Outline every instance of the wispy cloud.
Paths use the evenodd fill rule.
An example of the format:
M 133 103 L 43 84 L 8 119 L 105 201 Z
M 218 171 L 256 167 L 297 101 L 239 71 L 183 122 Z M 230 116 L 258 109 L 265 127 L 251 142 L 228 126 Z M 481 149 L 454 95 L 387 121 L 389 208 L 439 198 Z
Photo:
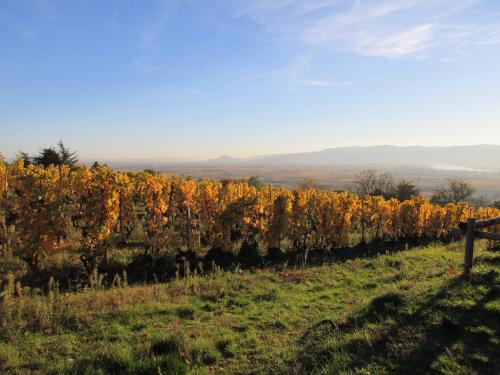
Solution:
M 156 45 L 162 34 L 168 22 L 174 13 L 178 4 L 175 0 L 171 1 L 167 0 L 160 0 L 156 2 L 156 7 L 155 12 L 145 21 L 145 26 L 139 36 L 139 47 L 140 51 L 138 56 L 132 61 L 132 65 L 141 72 L 148 75 L 160 72 L 164 67 L 152 57 L 151 50 Z
M 362 31 L 353 37 L 350 45 L 346 45 L 346 48 L 350 48 L 354 51 L 367 55 L 375 56 L 396 57 L 413 54 L 431 47 L 434 43 L 434 32 L 432 24 L 425 24 L 407 30 L 391 34 L 379 34 L 370 32 Z
M 168 19 L 169 19 L 170 15 L 169 11 L 163 10 L 159 17 L 146 27 L 143 31 L 141 35 L 141 45 L 144 47 L 149 47 L 158 39 L 162 32 Z
M 484 35 L 478 43 L 478 44 L 487 46 L 490 45 L 500 45 L 500 27 L 496 30 L 485 30 Z
M 318 74 L 314 72 L 313 66 L 314 60 L 311 56 L 295 58 L 288 66 L 258 75 L 261 77 L 271 77 L 276 78 L 293 87 L 343 87 L 351 85 L 353 83 L 348 80 L 344 80 L 340 81 L 329 76 L 325 78 L 325 74 L 318 75 Z
M 155 11 L 151 18 L 146 21 L 146 24 L 140 36 L 140 40 L 141 46 L 147 48 L 152 46 L 161 36 L 168 22 L 171 18 L 178 6 L 179 6 L 180 2 L 175 0 L 161 0 L 157 2 Z
M 283 76 L 287 81 L 289 83 L 293 85 L 303 86 L 324 87 L 331 86 L 332 82 L 330 80 L 315 78 L 311 78 L 309 70 L 310 70 L 311 58 L 300 58 L 295 61 L 288 67 L 276 73 Z
M 477 45 L 496 45 L 499 39 L 500 23 L 495 22 L 489 27 L 493 29 L 487 34 L 479 31 L 485 25 L 470 24 L 465 28 L 452 16 L 461 11 L 468 11 L 480 0 L 324 0 L 277 0 L 273 1 L 253 0 L 244 4 L 236 12 L 236 17 L 246 17 L 262 25 L 265 31 L 273 33 L 301 42 L 322 47 L 330 47 L 363 55 L 391 58 L 410 56 L 423 56 L 424 52 L 436 47 L 467 42 Z

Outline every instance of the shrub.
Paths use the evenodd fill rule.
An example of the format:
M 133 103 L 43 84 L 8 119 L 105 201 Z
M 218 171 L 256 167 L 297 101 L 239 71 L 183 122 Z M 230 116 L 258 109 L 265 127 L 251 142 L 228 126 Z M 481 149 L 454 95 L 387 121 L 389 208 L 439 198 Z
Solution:
M 119 343 L 112 343 L 106 352 L 100 355 L 97 363 L 99 367 L 103 368 L 107 373 L 114 374 L 121 374 L 126 372 L 133 367 L 134 363 L 134 354 L 131 347 L 127 344 L 121 342 Z
M 380 316 L 396 314 L 401 307 L 405 305 L 405 302 L 401 295 L 392 292 L 373 299 L 368 309 L 368 315 L 376 315 Z
M 0 281 L 5 282 L 7 281 L 7 275 L 12 274 L 15 279 L 19 279 L 27 275 L 28 269 L 26 262 L 16 257 L 0 257 Z
M 262 266 L 262 259 L 259 253 L 258 249 L 255 245 L 251 246 L 248 242 L 244 241 L 241 248 L 239 253 L 238 258 L 243 268 L 247 268 L 256 267 Z
M 180 355 L 185 350 L 184 341 L 181 335 L 173 335 L 164 338 L 156 339 L 151 346 L 151 350 L 154 354 L 161 355 L 173 354 Z

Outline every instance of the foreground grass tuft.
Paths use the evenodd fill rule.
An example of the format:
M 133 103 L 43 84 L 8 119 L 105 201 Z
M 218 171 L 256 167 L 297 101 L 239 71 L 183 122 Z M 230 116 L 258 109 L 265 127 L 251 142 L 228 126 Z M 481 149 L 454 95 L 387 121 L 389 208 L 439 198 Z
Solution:
M 500 254 L 485 251 L 480 244 L 470 281 L 460 278 L 463 254 L 460 243 L 446 246 L 436 245 L 368 259 L 353 259 L 327 266 L 275 271 L 241 272 L 218 272 L 205 276 L 194 276 L 169 283 L 73 293 L 60 293 L 55 289 L 47 296 L 17 293 L 15 283 L 3 306 L 0 346 L 0 372 L 13 373 L 127 374 L 186 374 L 190 373 L 265 374 L 414 374 L 423 373 L 462 374 L 497 374 L 500 370 L 500 301 L 498 287 L 500 283 Z

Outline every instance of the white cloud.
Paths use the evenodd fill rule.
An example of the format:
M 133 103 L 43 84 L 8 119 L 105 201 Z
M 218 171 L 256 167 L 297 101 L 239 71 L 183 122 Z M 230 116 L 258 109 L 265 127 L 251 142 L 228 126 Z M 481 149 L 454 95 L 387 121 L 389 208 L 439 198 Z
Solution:
M 493 45 L 499 45 L 500 43 L 500 26 L 498 30 L 495 30 L 486 32 L 483 38 L 479 41 L 478 42 L 479 45 L 486 45 L 484 46 Z
M 161 36 L 168 22 L 174 14 L 177 9 L 184 3 L 179 0 L 158 0 L 156 6 L 156 10 L 153 6 L 154 12 L 152 18 L 147 21 L 146 25 L 141 34 L 140 37 L 141 46 L 145 48 L 151 47 Z
M 170 15 L 168 11 L 163 11 L 158 18 L 146 27 L 143 31 L 141 37 L 141 45 L 144 47 L 149 47 L 158 39 L 161 34 Z
M 262 74 L 258 75 L 261 77 L 272 77 L 284 81 L 286 84 L 297 87 L 343 87 L 351 85 L 350 80 L 344 80 L 340 81 L 332 78 L 333 77 L 325 77 L 325 73 L 318 77 L 313 71 L 313 57 L 301 57 L 295 59 L 286 67 Z
M 491 45 L 498 44 L 500 37 L 497 26 L 489 34 L 479 31 L 485 25 L 477 24 L 462 25 L 452 16 L 461 11 L 468 11 L 480 0 L 295 0 L 254 0 L 247 2 L 237 11 L 236 16 L 248 18 L 263 26 L 266 32 L 280 35 L 296 41 L 325 48 L 332 48 L 364 55 L 391 58 L 407 56 L 423 57 L 425 52 L 434 47 L 457 45 Z
M 414 54 L 420 51 L 427 49 L 433 45 L 433 24 L 426 24 L 394 34 L 377 35 L 373 33 L 366 32 L 361 32 L 350 41 L 352 43 L 351 47 L 353 50 L 362 54 L 373 56 L 397 57 Z
M 238 10 L 237 15 L 242 15 L 247 16 L 261 22 L 265 22 L 268 20 L 287 19 L 304 15 L 316 11 L 334 6 L 340 0 L 275 0 L 271 1 L 267 0 L 255 0 L 244 3 L 246 4 Z

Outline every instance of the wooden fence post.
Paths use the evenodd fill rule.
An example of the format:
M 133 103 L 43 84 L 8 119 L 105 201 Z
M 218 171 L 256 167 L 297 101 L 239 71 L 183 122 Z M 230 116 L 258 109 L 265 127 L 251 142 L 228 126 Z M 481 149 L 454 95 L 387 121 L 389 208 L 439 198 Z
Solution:
M 476 223 L 476 219 L 472 218 L 467 219 L 466 239 L 465 248 L 464 271 L 464 276 L 468 277 L 472 268 L 473 259 L 473 255 L 475 235 Z

